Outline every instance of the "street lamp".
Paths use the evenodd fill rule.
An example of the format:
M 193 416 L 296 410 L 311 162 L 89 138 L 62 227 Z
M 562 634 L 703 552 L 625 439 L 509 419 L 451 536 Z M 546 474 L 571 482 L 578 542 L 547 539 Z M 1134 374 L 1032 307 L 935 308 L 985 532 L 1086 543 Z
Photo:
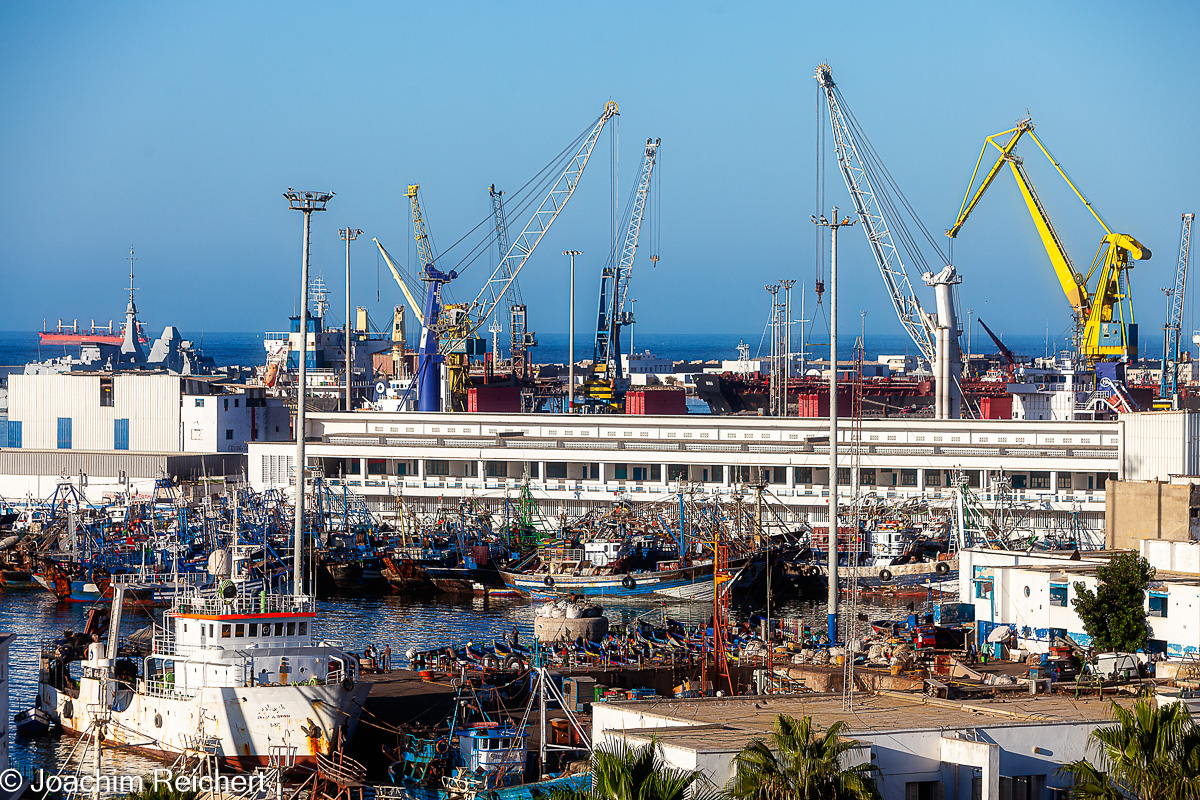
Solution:
M 284 194 L 291 210 L 298 210 L 304 214 L 303 231 L 300 324 L 300 351 L 297 384 L 297 405 L 295 422 L 296 444 L 295 481 L 296 489 L 293 552 L 293 595 L 303 596 L 302 550 L 305 497 L 304 493 L 305 463 L 305 413 L 306 373 L 308 346 L 308 287 L 311 214 L 315 211 L 324 211 L 328 201 L 335 195 L 331 192 L 295 191 L 290 186 Z
M 364 232 L 360 229 L 347 228 L 339 229 L 339 234 L 342 240 L 346 242 L 345 267 L 346 271 L 345 330 L 345 374 L 346 387 L 345 410 L 352 411 L 351 392 L 351 366 L 352 362 L 351 345 L 351 303 L 350 280 L 350 243 Z

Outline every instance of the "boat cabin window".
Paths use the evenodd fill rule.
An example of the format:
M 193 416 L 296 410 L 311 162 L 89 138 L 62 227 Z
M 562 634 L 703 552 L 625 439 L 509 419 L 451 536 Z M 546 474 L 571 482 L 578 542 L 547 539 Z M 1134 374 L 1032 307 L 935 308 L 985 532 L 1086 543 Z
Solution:
M 234 634 L 235 638 L 243 638 L 245 634 L 245 625 L 241 623 L 235 624 L 235 629 Z
M 291 637 L 296 635 L 296 622 L 287 622 L 287 636 Z
M 258 623 L 253 622 L 248 624 L 248 637 L 258 637 Z
M 283 622 L 276 622 L 274 626 L 274 635 L 279 637 L 283 636 Z
M 215 636 L 214 631 L 214 624 L 210 623 L 208 627 L 209 628 L 208 633 L 208 634 L 210 638 Z
M 299 635 L 303 636 L 307 635 L 307 621 L 299 621 Z
M 221 629 L 221 638 L 231 638 L 231 624 L 222 624 Z

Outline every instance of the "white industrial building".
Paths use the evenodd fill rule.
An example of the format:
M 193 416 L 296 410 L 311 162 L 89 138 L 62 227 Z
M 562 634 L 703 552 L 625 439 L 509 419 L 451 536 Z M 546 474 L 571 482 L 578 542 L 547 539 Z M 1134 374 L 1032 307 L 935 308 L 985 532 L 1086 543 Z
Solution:
M 1075 583 L 1081 583 L 1095 592 L 1098 568 L 1107 562 L 1109 554 L 1078 558 L 1060 554 L 967 549 L 959 552 L 961 602 L 974 604 L 976 620 L 984 636 L 993 626 L 1008 625 L 1015 637 L 1015 648 L 1030 652 L 1047 653 L 1053 637 L 1069 637 L 1084 647 L 1092 642 L 1070 600 L 1076 596 Z M 1173 657 L 1194 656 L 1200 652 L 1200 626 L 1196 626 L 1200 604 L 1200 542 L 1143 539 L 1140 546 L 1141 554 L 1157 569 L 1146 595 L 1145 602 L 1149 632 L 1148 651 Z
M 263 388 L 224 381 L 220 377 L 184 376 L 162 372 L 132 370 L 46 374 L 13 374 L 8 377 L 8 416 L 0 434 L 0 496 L 45 496 L 64 475 L 81 485 L 118 487 L 133 481 L 150 482 L 161 476 L 240 474 L 244 469 L 244 454 L 250 441 L 292 439 L 291 413 L 279 398 L 268 398 Z
M 280 401 L 266 398 L 265 389 L 224 383 L 218 377 L 188 377 L 157 372 L 69 372 L 60 374 L 9 375 L 8 447 L 26 449 L 125 450 L 147 452 L 245 452 L 247 442 L 269 438 L 284 439 L 291 437 L 289 418 Z
M 1017 696 L 963 703 L 888 692 L 856 694 L 852 711 L 844 708 L 842 694 L 810 694 L 717 698 L 607 702 L 593 705 L 593 741 L 600 746 L 621 741 L 637 747 L 656 739 L 666 762 L 672 767 L 700 771 L 710 788 L 723 788 L 734 774 L 736 753 L 756 738 L 768 742 L 777 714 L 810 718 L 822 730 L 839 720 L 846 722 L 845 736 L 858 744 L 847 753 L 845 766 L 870 762 L 878 768 L 878 784 L 884 800 L 1004 800 L 1064 796 L 1071 779 L 1058 773 L 1061 764 L 1087 756 L 1087 737 L 1093 729 L 1108 723 L 1109 701 L 1051 695 Z
M 828 518 L 828 450 L 826 421 L 819 419 L 719 416 L 554 415 L 355 412 L 309 414 L 307 464 L 364 496 L 375 508 L 385 508 L 396 495 L 419 510 L 434 509 L 443 497 L 465 495 L 499 506 L 527 481 L 536 498 L 575 515 L 620 496 L 635 501 L 664 500 L 678 491 L 681 480 L 709 493 L 726 493 L 759 476 L 767 481 L 768 501 L 781 509 L 785 519 L 819 522 Z M 1106 481 L 1117 478 L 1142 480 L 1197 473 L 1197 428 L 1200 413 L 1166 412 L 1125 416 L 1111 421 L 864 419 L 857 481 L 884 500 L 900 502 L 918 495 L 949 503 L 956 474 L 986 507 L 1006 499 L 1021 506 L 1031 527 L 1047 530 L 1069 528 L 1102 538 Z M 248 480 L 258 489 L 284 487 L 292 481 L 294 445 L 251 442 L 248 451 Z M 839 435 L 848 457 L 839 483 L 842 492 L 851 492 L 850 458 L 853 430 L 847 425 Z

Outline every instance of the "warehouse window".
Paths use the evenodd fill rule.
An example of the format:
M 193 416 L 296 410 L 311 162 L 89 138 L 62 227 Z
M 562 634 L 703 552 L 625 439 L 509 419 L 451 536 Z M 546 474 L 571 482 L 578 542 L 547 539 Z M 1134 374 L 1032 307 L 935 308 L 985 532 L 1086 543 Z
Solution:
M 873 486 L 877 484 L 876 475 L 876 470 L 872 468 L 868 469 L 865 468 L 860 470 L 859 484 L 863 486 Z
M 917 485 L 917 469 L 900 469 L 900 485 L 912 487 Z
M 1050 488 L 1050 472 L 1036 471 L 1030 473 L 1029 480 L 1030 489 L 1046 489 Z
M 22 448 L 22 421 L 8 421 L 7 440 L 7 446 L 10 448 Z
M 100 407 L 114 407 L 114 386 L 112 377 L 100 377 Z
M 810 467 L 797 467 L 795 479 L 796 483 L 803 484 L 813 484 L 813 469 Z
M 1073 488 L 1073 478 L 1071 473 L 1067 472 L 1059 472 L 1057 479 L 1057 488 L 1069 490 Z
M 546 467 L 546 477 L 549 479 L 565 479 L 568 477 L 567 466 L 566 462 L 547 462 Z
M 71 418 L 57 418 L 57 449 L 72 449 L 72 422 Z
M 1066 607 L 1068 594 L 1066 583 L 1050 584 L 1050 606 Z
M 195 407 L 202 407 L 204 406 L 204 402 L 203 398 L 197 398 L 194 403 Z
M 114 450 L 129 450 L 129 419 L 116 419 L 114 422 Z
M 507 477 L 507 462 L 503 461 L 487 461 L 485 465 L 487 477 L 496 478 L 502 478 Z
M 1155 592 L 1151 591 L 1149 598 L 1149 616 L 1156 617 L 1168 617 L 1168 598 L 1166 592 Z
M 427 476 L 450 476 L 449 460 L 425 460 L 425 470 Z
M 225 438 L 228 442 L 233 439 L 233 429 L 225 429 Z
M 925 482 L 926 486 L 933 487 L 941 486 L 941 470 L 925 470 Z

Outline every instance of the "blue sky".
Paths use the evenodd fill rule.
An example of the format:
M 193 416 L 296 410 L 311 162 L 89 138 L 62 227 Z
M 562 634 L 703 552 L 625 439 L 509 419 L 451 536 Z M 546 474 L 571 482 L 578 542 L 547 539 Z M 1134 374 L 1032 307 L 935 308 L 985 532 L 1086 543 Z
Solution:
M 280 329 L 298 296 L 300 220 L 280 195 L 289 186 L 337 191 L 327 213 L 314 218 L 313 265 L 341 293 L 343 249 L 336 230 L 349 224 L 367 231 L 355 246 L 354 300 L 383 325 L 400 295 L 384 268 L 377 287 L 374 235 L 399 257 L 412 250 L 404 187 L 419 182 L 435 242 L 447 246 L 490 213 L 487 185 L 518 188 L 595 118 L 610 98 L 620 103 L 619 200 L 629 193 L 646 136 L 662 137 L 656 243 L 643 241 L 632 285 L 640 331 L 758 333 L 768 310 L 763 285 L 788 276 L 811 291 L 814 269 L 815 64 L 827 59 L 850 106 L 929 229 L 938 235 L 952 222 L 983 140 L 1030 111 L 1040 135 L 1114 229 L 1133 234 L 1155 252 L 1132 276 L 1145 352 L 1161 347 L 1162 287 L 1172 282 L 1181 212 L 1196 207 L 1199 62 L 1194 40 L 1200 13 L 1189 3 L 1010 3 L 1002 8 L 976 3 L 411 3 L 7 3 L 0 7 L 1 274 L 6 329 L 36 329 L 45 317 L 117 317 L 123 310 L 127 250 L 138 248 L 139 307 L 152 325 L 175 324 L 188 331 Z M 1069 325 L 1068 308 L 1013 185 L 1002 178 L 958 238 L 953 255 L 962 275 L 961 300 L 1001 333 L 1059 333 Z M 533 330 L 566 329 L 567 248 L 583 250 L 576 286 L 582 326 L 592 318 L 599 269 L 609 248 L 609 144 L 604 139 L 574 197 L 521 275 Z M 854 330 L 863 309 L 871 332 L 900 333 L 861 231 L 842 236 L 843 317 Z M 1041 161 L 1029 158 L 1029 169 L 1076 262 L 1090 263 L 1102 232 Z M 465 272 L 453 297 L 472 299 L 490 268 L 482 261 Z M 826 203 L 851 207 L 839 174 L 829 172 Z

